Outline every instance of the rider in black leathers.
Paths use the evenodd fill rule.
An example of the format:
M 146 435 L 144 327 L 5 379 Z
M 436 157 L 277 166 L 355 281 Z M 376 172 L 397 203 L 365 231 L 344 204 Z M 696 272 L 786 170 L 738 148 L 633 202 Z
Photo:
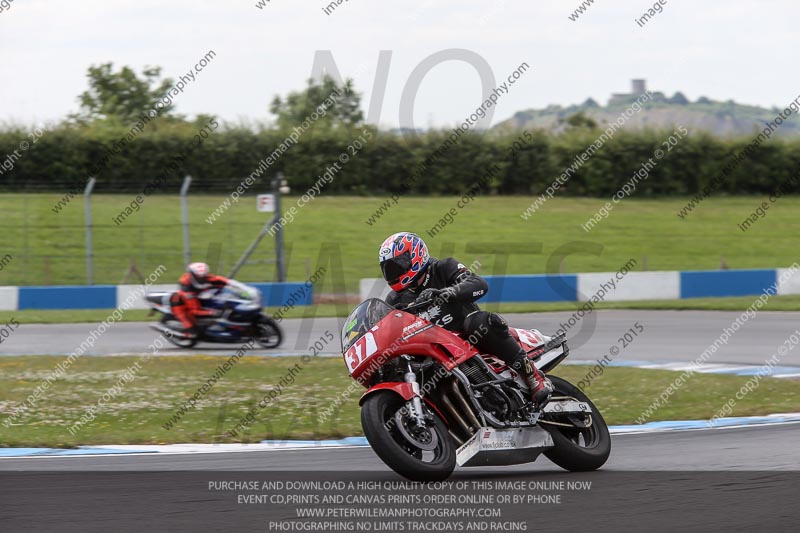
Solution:
M 541 409 L 549 400 L 553 390 L 552 382 L 532 364 L 518 342 L 510 335 L 506 321 L 498 314 L 480 310 L 474 302 L 486 294 L 488 290 L 486 281 L 453 258 L 437 259 L 429 257 L 424 242 L 416 234 L 398 233 L 387 238 L 381 248 L 380 258 L 383 276 L 394 290 L 386 297 L 386 302 L 395 307 L 403 307 L 412 303 L 433 300 L 433 304 L 415 314 L 449 330 L 461 332 L 480 352 L 491 354 L 501 359 L 524 378 L 530 387 L 533 403 Z

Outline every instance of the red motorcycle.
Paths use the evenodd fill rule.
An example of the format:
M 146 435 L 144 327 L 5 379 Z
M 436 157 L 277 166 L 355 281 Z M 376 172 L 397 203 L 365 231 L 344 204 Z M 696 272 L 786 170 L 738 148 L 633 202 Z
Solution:
M 525 380 L 500 360 L 488 354 L 480 354 L 467 339 L 408 312 L 429 306 L 431 302 L 421 302 L 399 310 L 378 299 L 370 299 L 363 302 L 350 314 L 342 330 L 342 352 L 350 375 L 368 389 L 360 399 L 362 428 L 373 450 L 395 472 L 413 481 L 439 481 L 448 478 L 456 466 L 498 466 L 533 462 L 542 453 L 557 465 L 569 471 L 589 471 L 601 467 L 609 456 L 611 443 L 607 425 L 597 409 L 583 392 L 565 380 L 549 375 L 555 389 L 551 400 L 542 411 L 535 410 L 529 400 L 530 394 Z M 547 374 L 569 355 L 564 334 L 548 338 L 535 330 L 509 328 L 534 364 Z

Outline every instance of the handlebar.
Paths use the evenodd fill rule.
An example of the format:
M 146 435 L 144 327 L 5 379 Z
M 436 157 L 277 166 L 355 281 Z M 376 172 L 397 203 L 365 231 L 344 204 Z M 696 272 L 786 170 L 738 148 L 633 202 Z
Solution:
M 396 309 L 408 312 L 414 310 L 421 309 L 430 306 L 434 302 L 435 298 L 433 298 L 428 300 L 420 302 L 413 302 L 405 306 L 396 307 L 398 308 Z

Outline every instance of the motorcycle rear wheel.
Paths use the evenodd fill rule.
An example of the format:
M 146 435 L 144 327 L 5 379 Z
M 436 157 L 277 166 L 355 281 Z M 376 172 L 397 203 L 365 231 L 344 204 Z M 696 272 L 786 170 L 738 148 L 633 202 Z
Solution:
M 567 381 L 555 376 L 548 376 L 554 387 L 553 396 L 569 396 L 579 401 L 587 403 L 591 407 L 592 413 L 580 416 L 585 417 L 591 417 L 591 424 L 588 428 L 568 427 L 553 424 L 541 423 L 542 427 L 550 433 L 554 442 L 554 447 L 544 452 L 545 456 L 557 465 L 566 470 L 575 472 L 596 470 L 605 464 L 610 454 L 611 448 L 611 440 L 608 428 L 598 409 L 582 391 Z M 558 416 L 551 418 L 553 422 L 562 423 L 569 422 L 568 418 Z M 550 417 L 544 415 L 543 420 L 547 421 Z
M 197 336 L 191 338 L 187 338 L 171 335 L 164 334 L 163 336 L 171 343 L 181 348 L 187 349 L 195 346 L 199 340 Z M 160 323 L 164 326 L 175 331 L 179 331 L 183 329 L 182 323 L 173 316 L 166 315 L 161 318 Z
M 277 348 L 282 342 L 282 331 L 276 321 L 269 317 L 262 315 L 255 326 L 256 334 L 254 338 L 259 345 L 266 349 L 270 349 Z
M 362 428 L 372 448 L 385 464 L 402 476 L 410 480 L 422 482 L 441 481 L 447 479 L 455 469 L 456 453 L 455 445 L 444 422 L 434 413 L 428 413 L 433 416 L 427 423 L 427 435 L 423 432 L 420 437 L 429 443 L 436 442 L 433 450 L 423 450 L 410 441 L 397 426 L 396 415 L 405 405 L 403 398 L 394 392 L 382 391 L 369 396 L 364 402 L 361 413 Z

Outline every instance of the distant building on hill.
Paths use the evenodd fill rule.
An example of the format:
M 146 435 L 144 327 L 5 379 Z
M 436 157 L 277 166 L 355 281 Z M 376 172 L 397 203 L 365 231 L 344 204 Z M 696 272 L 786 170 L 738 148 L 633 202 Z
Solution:
M 609 105 L 628 103 L 646 92 L 646 79 L 633 79 L 631 82 L 631 93 L 613 93 L 609 101 Z

